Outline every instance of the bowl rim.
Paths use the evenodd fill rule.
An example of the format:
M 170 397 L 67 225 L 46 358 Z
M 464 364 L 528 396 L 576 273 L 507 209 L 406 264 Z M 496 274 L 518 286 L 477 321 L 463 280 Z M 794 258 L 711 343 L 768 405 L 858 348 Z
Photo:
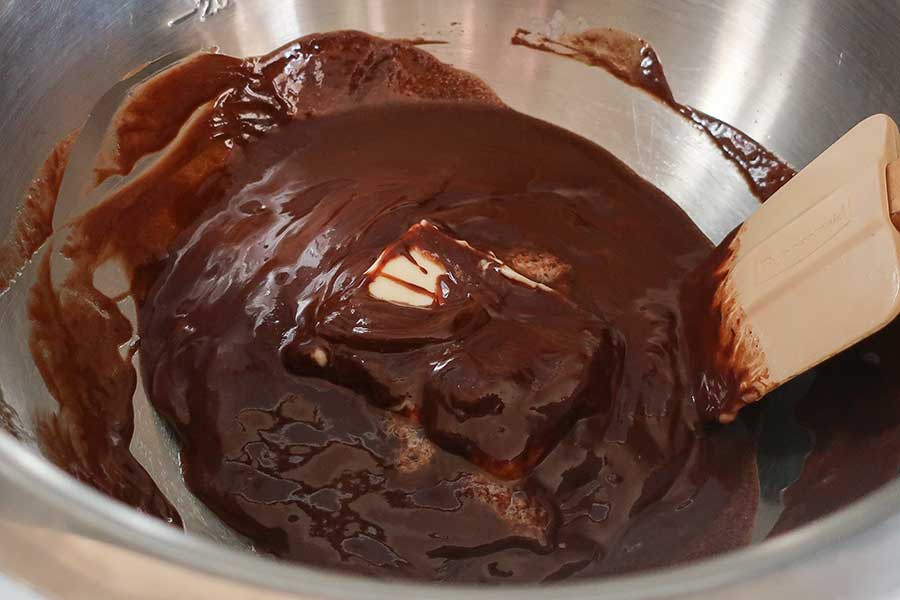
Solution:
M 823 549 L 843 544 L 895 516 L 900 505 L 900 480 L 895 480 L 830 515 L 770 540 L 697 561 L 642 573 L 537 585 L 515 584 L 486 587 L 469 584 L 445 584 L 376 579 L 276 560 L 225 547 L 197 535 L 187 534 L 102 493 L 75 479 L 5 432 L 0 433 L 0 475 L 83 527 L 126 548 L 183 568 L 188 567 L 204 574 L 269 590 L 323 598 L 368 599 L 391 597 L 397 600 L 456 598 L 463 594 L 479 600 L 509 597 L 511 591 L 522 600 L 546 599 L 549 592 L 559 599 L 603 598 L 612 599 L 660 598 L 712 590 L 783 570 L 804 560 Z

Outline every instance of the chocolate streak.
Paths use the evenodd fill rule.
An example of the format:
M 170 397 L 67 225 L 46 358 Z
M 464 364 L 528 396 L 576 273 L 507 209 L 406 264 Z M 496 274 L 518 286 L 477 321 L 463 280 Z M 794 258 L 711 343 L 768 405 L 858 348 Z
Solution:
M 574 59 L 589 65 L 600 67 L 624 82 L 646 91 L 693 123 L 710 138 L 726 158 L 736 166 L 758 199 L 763 202 L 795 175 L 796 171 L 742 131 L 701 111 L 677 101 L 672 93 L 656 51 L 648 42 L 632 34 L 609 28 L 597 28 L 562 36 L 559 40 L 518 28 L 510 43 Z
M 32 181 L 27 191 L 23 202 L 5 240 L 0 243 L 0 295 L 4 292 L 16 277 L 19 271 L 35 252 L 48 238 L 52 232 L 52 220 L 57 198 L 70 151 L 78 133 L 77 129 L 58 142 Z

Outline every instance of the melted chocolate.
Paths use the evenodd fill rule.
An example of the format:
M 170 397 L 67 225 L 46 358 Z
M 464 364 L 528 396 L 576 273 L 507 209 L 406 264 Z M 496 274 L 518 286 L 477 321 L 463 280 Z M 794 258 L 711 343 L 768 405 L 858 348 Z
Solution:
M 598 147 L 567 132 L 500 107 L 436 103 L 378 106 L 286 125 L 245 150 L 231 168 L 232 185 L 223 199 L 182 235 L 141 309 L 142 355 L 151 399 L 182 437 L 186 480 L 193 491 L 256 544 L 277 554 L 381 575 L 456 580 L 534 580 L 641 568 L 746 543 L 755 503 L 755 474 L 751 435 L 698 437 L 679 347 L 677 285 L 711 246 L 677 206 Z M 370 296 L 368 270 L 385 248 L 399 245 L 439 256 L 450 272 L 442 304 L 427 308 L 398 306 Z M 489 252 L 534 279 L 568 278 L 568 294 L 533 287 L 480 265 Z M 424 218 L 442 228 L 409 230 Z M 655 534 L 663 526 L 673 530 L 664 541 Z
M 349 33 L 306 37 L 265 56 L 247 59 L 202 53 L 137 87 L 118 112 L 96 169 L 98 183 L 113 174 L 128 174 L 140 157 L 167 147 L 167 151 L 144 175 L 75 221 L 58 251 L 72 267 L 56 290 L 52 282 L 49 252 L 44 258 L 28 306 L 33 325 L 30 346 L 36 364 L 61 410 L 45 418 L 38 428 L 44 454 L 76 477 L 133 506 L 174 523 L 180 519 L 128 450 L 133 431 L 132 395 L 135 383 L 133 326 L 127 317 L 129 296 L 141 303 L 175 237 L 221 197 L 230 180 L 229 169 L 235 152 L 281 124 L 364 104 L 417 99 L 445 99 L 500 104 L 483 82 L 440 63 L 430 55 L 406 43 L 390 43 L 363 34 Z M 94 287 L 94 272 L 112 263 L 122 267 L 132 287 L 112 299 Z M 25 217 L 24 233 L 42 226 L 40 240 L 49 232 L 56 191 Z M 58 191 L 60 169 L 54 169 L 55 177 L 38 178 L 35 189 L 49 189 L 42 181 L 53 180 Z M 16 246 L 11 248 L 12 264 L 21 253 Z M 47 164 L 65 164 L 65 157 Z
M 140 178 L 77 220 L 60 250 L 73 267 L 57 290 L 47 274 L 32 292 L 33 354 L 62 408 L 42 435 L 48 455 L 83 479 L 146 511 L 173 520 L 177 517 L 128 453 L 134 373 L 128 346 L 133 331 L 121 304 L 129 293 L 138 302 L 144 379 L 151 400 L 182 438 L 185 482 L 208 505 L 264 552 L 377 575 L 464 581 L 499 580 L 536 581 L 645 568 L 713 553 L 747 543 L 755 505 L 754 438 L 750 433 L 698 435 L 679 351 L 677 285 L 711 246 L 675 204 L 601 149 L 581 138 L 505 108 L 479 80 L 443 65 L 411 45 L 346 32 L 305 38 L 266 57 L 244 60 L 204 54 L 142 85 L 118 114 L 114 140 L 98 167 L 98 179 L 129 171 L 142 155 L 167 147 L 164 156 Z M 425 218 L 441 229 L 415 242 L 441 257 L 451 272 L 442 306 L 416 310 L 374 301 L 365 293 L 366 271 L 383 251 Z M 128 293 L 109 299 L 93 286 L 93 274 L 112 259 L 133 281 Z M 546 287 L 532 287 L 497 270 L 503 266 Z
M 259 59 L 202 54 L 141 85 L 121 109 L 97 177 L 128 173 L 142 156 L 166 148 L 165 156 L 135 181 L 77 220 L 59 250 L 73 267 L 57 287 L 51 283 L 49 257 L 31 294 L 32 354 L 61 409 L 39 432 L 47 455 L 78 477 L 148 513 L 176 522 L 178 517 L 131 455 L 134 329 L 127 316 L 129 296 L 137 302 L 142 374 L 150 399 L 181 439 L 185 479 L 189 488 L 260 551 L 304 562 L 379 576 L 459 581 L 550 581 L 656 567 L 715 554 L 748 543 L 758 496 L 755 431 L 743 420 L 728 428 L 703 426 L 691 395 L 696 383 L 684 361 L 691 315 L 707 311 L 709 299 L 678 298 L 686 276 L 704 262 L 712 246 L 673 202 L 599 147 L 573 134 L 508 109 L 482 82 L 409 45 L 350 31 L 308 36 Z M 869 490 L 896 471 L 899 438 L 887 423 L 866 447 L 866 459 L 886 465 L 857 486 L 829 485 L 823 480 L 836 460 L 845 479 L 860 464 L 841 453 L 869 431 L 863 421 L 805 418 L 824 437 L 788 504 L 779 532 Z M 387 249 L 387 256 L 435 256 L 447 269 L 428 307 L 399 306 L 373 297 L 368 287 L 380 271 L 369 269 Z M 885 361 L 865 394 L 891 401 L 897 395 L 889 377 L 895 327 L 859 358 L 837 357 L 820 369 L 822 381 L 800 408 L 811 412 L 824 393 L 838 417 L 862 413 L 855 393 L 830 383 L 850 364 L 867 374 Z M 793 172 L 734 129 L 683 107 L 745 173 L 757 194 L 765 198 Z M 643 86 L 677 109 L 654 53 L 641 40 L 637 62 L 627 60 L 617 76 Z M 125 270 L 131 289 L 110 299 L 94 286 L 94 274 L 111 260 Z M 568 49 L 617 73 L 612 63 L 587 58 L 579 41 Z

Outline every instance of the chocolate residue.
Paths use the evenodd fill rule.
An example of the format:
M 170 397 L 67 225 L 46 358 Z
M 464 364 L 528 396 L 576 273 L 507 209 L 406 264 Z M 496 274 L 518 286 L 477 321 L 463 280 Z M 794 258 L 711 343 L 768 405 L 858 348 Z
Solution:
M 58 142 L 38 172 L 30 185 L 17 215 L 14 219 L 6 238 L 0 245 L 0 295 L 4 292 L 24 265 L 48 238 L 52 232 L 52 219 L 57 197 L 71 148 L 78 135 L 77 129 Z
M 758 199 L 763 202 L 795 175 L 796 171 L 742 131 L 701 111 L 677 101 L 672 92 L 656 52 L 648 42 L 632 34 L 610 28 L 595 28 L 555 39 L 518 28 L 511 39 L 511 43 L 570 58 L 589 65 L 601 67 L 623 82 L 646 91 L 693 123 L 708 136 L 728 160 L 736 166 Z
M 34 360 L 50 392 L 60 403 L 60 411 L 44 416 L 38 423 L 37 434 L 43 454 L 78 479 L 149 514 L 157 516 L 171 523 L 180 524 L 180 518 L 130 452 L 129 447 L 133 431 L 133 412 L 131 400 L 136 384 L 136 375 L 131 362 L 136 346 L 131 340 L 132 332 L 127 320 L 121 314 L 114 300 L 96 292 L 89 280 L 71 279 L 59 293 L 54 290 L 50 277 L 49 255 L 45 255 L 39 266 L 38 280 L 30 291 L 28 313 L 33 325 L 30 346 Z M 123 357 L 120 347 L 127 348 Z
M 323 293 L 302 278 L 282 293 L 309 310 L 281 351 L 285 367 L 295 375 L 322 379 L 366 396 L 369 402 L 404 415 L 423 428 L 429 440 L 443 450 L 461 456 L 497 478 L 518 481 L 533 470 L 581 418 L 608 413 L 619 388 L 625 341 L 603 316 L 583 310 L 563 296 L 508 270 L 496 257 L 454 239 L 427 221 L 414 225 L 360 279 L 357 265 L 319 266 L 319 270 L 340 269 L 342 277 L 357 277 L 357 283 Z M 434 289 L 424 289 L 384 272 L 398 261 L 440 264 L 447 272 L 436 279 Z M 373 296 L 374 282 L 398 283 L 431 306 L 402 306 Z M 160 304 L 157 296 L 149 300 L 155 307 Z

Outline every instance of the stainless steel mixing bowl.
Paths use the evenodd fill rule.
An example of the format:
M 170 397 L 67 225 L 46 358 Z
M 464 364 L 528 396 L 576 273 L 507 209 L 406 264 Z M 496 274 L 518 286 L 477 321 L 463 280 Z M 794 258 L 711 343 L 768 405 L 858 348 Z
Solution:
M 165 53 L 212 46 L 239 56 L 260 53 L 305 33 L 350 27 L 397 37 L 425 36 L 450 42 L 428 48 L 442 59 L 482 76 L 512 107 L 569 128 L 605 146 L 679 202 L 709 236 L 716 241 L 756 207 L 743 182 L 701 134 L 648 97 L 587 66 L 508 44 L 514 28 L 606 25 L 637 33 L 655 44 L 678 99 L 740 127 L 800 167 L 856 122 L 877 111 L 900 116 L 900 4 L 894 0 L 843 2 L 832 0 L 533 0 L 231 0 L 205 0 L 196 11 L 191 0 L 0 0 L 0 193 L 0 230 L 9 225 L 30 178 L 59 138 L 80 125 L 96 100 L 125 74 Z M 309 598 L 510 598 L 719 598 L 796 597 L 877 599 L 900 597 L 900 482 L 895 482 L 840 512 L 785 536 L 710 560 L 640 575 L 541 587 L 480 589 L 377 582 L 275 562 L 166 527 L 79 484 L 48 463 L 32 448 L 0 433 L 0 516 L 6 519 L 0 543 L 0 570 L 30 578 L 37 588 L 55 572 L 109 591 L 108 559 L 93 563 L 66 555 L 85 547 L 61 543 L 53 531 L 70 531 L 134 551 L 115 564 L 128 564 L 135 597 L 153 597 L 175 588 L 192 597 L 263 597 L 276 590 Z M 0 397 L 16 409 L 26 430 L 35 411 L 53 407 L 39 379 L 27 363 L 26 322 L 0 310 Z M 217 537 L 197 516 L 193 530 Z M 41 529 L 23 529 L 8 522 L 39 524 Z M 163 563 L 181 566 L 160 576 Z M 164 562 L 140 562 L 147 555 Z

